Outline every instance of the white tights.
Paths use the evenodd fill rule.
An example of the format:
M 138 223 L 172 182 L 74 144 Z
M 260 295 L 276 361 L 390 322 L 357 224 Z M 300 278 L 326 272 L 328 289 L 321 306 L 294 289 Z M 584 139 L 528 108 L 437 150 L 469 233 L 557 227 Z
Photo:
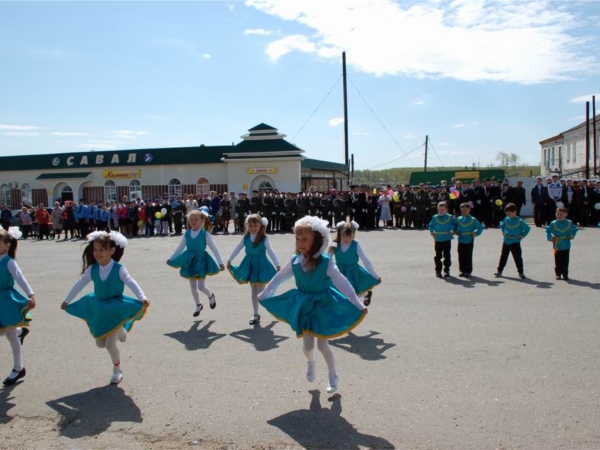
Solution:
M 103 339 L 96 339 L 96 344 L 98 348 L 106 348 L 113 362 L 114 366 L 120 366 L 120 352 L 117 346 L 117 340 L 119 329 Z
M 201 304 L 200 299 L 200 292 L 203 292 L 209 299 L 212 295 L 211 290 L 206 287 L 205 280 L 195 279 L 190 279 L 189 281 L 192 295 L 195 302 L 197 306 Z
M 265 284 L 252 284 L 251 287 L 251 292 L 252 302 L 254 313 L 254 315 L 259 315 L 259 305 L 258 294 L 259 294 L 264 290 L 265 286 Z
M 305 334 L 303 337 L 303 349 L 304 353 L 308 360 L 313 361 L 315 360 L 314 352 L 315 338 L 317 342 L 317 346 L 319 350 L 322 354 L 326 362 L 330 376 L 336 376 L 337 374 L 335 365 L 335 361 L 333 353 L 326 339 L 316 338 L 314 336 Z
M 23 368 L 22 359 L 22 350 L 20 341 L 18 335 L 22 328 L 11 328 L 0 334 L 5 334 L 6 337 L 11 347 L 13 355 L 13 369 L 20 372 Z

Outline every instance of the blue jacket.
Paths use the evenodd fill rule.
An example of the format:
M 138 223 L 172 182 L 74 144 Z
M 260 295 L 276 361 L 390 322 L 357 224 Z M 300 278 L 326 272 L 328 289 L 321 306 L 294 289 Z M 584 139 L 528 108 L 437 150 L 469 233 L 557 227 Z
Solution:
M 545 186 L 541 185 L 541 190 L 537 185 L 532 188 L 531 193 L 531 198 L 532 204 L 538 204 L 538 205 L 547 203 L 549 199 L 548 193 L 548 189 Z
M 530 231 L 530 227 L 520 217 L 510 218 L 506 216 L 502 222 L 501 221 L 500 228 L 504 237 L 504 244 L 510 245 L 513 244 L 518 243 L 527 236 Z
M 435 214 L 429 224 L 429 231 L 434 234 L 434 238 L 436 242 L 443 242 L 453 240 L 453 236 L 455 232 L 456 228 L 454 217 L 450 214 L 446 214 L 442 216 Z
M 75 220 L 87 219 L 88 211 L 88 206 L 84 204 L 80 204 L 74 208 L 74 212 Z
M 458 242 L 462 244 L 469 244 L 474 241 L 473 232 L 477 237 L 482 233 L 483 227 L 481 223 L 475 218 L 469 215 L 465 217 L 460 216 L 456 219 L 456 233 L 458 236 Z
M 546 229 L 546 236 L 548 241 L 551 241 L 553 237 L 557 239 L 553 245 L 555 250 L 566 250 L 571 248 L 571 239 L 574 238 L 578 230 L 577 226 L 572 223 L 572 221 L 566 219 L 562 221 L 554 220 Z
M 103 222 L 108 222 L 109 218 L 109 212 L 104 210 L 99 210 L 99 220 Z

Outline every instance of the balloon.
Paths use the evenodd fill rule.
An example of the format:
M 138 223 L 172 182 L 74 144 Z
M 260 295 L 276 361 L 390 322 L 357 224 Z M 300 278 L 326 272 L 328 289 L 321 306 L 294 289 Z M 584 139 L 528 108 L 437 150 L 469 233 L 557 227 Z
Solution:
M 468 204 L 470 208 L 473 208 L 474 206 L 473 202 L 471 201 L 469 201 Z
M 160 212 L 161 212 L 162 216 L 166 215 L 167 213 L 168 212 L 166 208 L 162 208 Z
M 375 187 L 373 190 L 373 194 L 377 194 L 377 190 Z
M 594 206 L 594 209 L 599 210 L 600 210 L 600 203 L 596 203 Z
M 456 192 L 456 188 L 454 187 L 450 187 L 449 191 L 450 193 L 454 193 Z
M 495 205 L 500 206 L 502 206 L 503 203 L 501 199 L 497 199 L 495 202 Z
M 155 215 L 156 218 L 158 219 L 162 218 L 162 214 L 160 212 L 156 212 Z
M 401 209 L 402 212 L 406 212 L 407 211 L 407 207 L 406 206 L 402 206 Z
M 556 205 L 557 209 L 558 208 L 564 207 L 564 203 L 560 202 L 557 202 Z
M 453 193 L 449 195 L 449 197 L 451 200 L 455 200 L 457 198 L 455 194 Z
M 144 221 L 143 220 L 139 220 L 137 223 L 138 226 L 140 227 L 144 225 Z
M 459 198 L 461 193 L 459 192 L 461 191 L 455 190 L 454 194 L 456 198 Z
M 399 194 L 397 193 L 396 192 L 393 196 L 393 201 L 395 202 L 399 202 L 400 200 Z

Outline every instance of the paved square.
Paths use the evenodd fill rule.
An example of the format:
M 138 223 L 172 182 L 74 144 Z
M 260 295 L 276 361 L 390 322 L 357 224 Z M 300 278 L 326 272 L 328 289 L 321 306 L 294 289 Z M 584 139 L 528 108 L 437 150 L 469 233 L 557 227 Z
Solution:
M 18 262 L 37 295 L 38 305 L 23 355 L 28 374 L 24 382 L 10 389 L 0 389 L 0 448 L 182 448 L 194 443 L 200 448 L 284 448 L 511 449 L 600 449 L 600 310 L 598 268 L 599 229 L 582 229 L 573 243 L 569 283 L 554 280 L 552 248 L 542 229 L 534 227 L 522 244 L 527 280 L 520 281 L 510 258 L 503 278 L 493 278 L 501 247 L 500 230 L 485 230 L 474 246 L 474 276 L 470 282 L 457 277 L 456 239 L 453 243 L 452 278 L 446 281 L 434 277 L 432 240 L 427 231 L 384 230 L 358 233 L 357 237 L 384 281 L 376 288 L 368 317 L 351 335 L 332 341 L 340 378 L 339 396 L 326 395 L 327 374 L 323 359 L 318 355 L 317 380 L 311 385 L 304 379 L 305 362 L 300 343 L 287 325 L 275 321 L 263 310 L 261 327 L 248 326 L 252 313 L 249 287 L 237 285 L 227 272 L 207 280 L 219 303 L 215 310 L 205 309 L 198 320 L 192 320 L 193 305 L 187 282 L 164 263 L 178 244 L 179 237 L 133 239 L 122 261 L 153 303 L 145 320 L 138 324 L 121 348 L 124 380 L 118 387 L 107 386 L 112 367 L 107 351 L 97 349 L 84 323 L 60 311 L 60 303 L 81 270 L 81 246 L 74 242 L 19 242 Z M 271 235 L 271 243 L 283 264 L 294 249 L 293 235 Z M 215 238 L 225 260 L 241 237 L 230 235 Z M 0 339 L 0 371 L 8 374 L 12 359 L 7 340 Z

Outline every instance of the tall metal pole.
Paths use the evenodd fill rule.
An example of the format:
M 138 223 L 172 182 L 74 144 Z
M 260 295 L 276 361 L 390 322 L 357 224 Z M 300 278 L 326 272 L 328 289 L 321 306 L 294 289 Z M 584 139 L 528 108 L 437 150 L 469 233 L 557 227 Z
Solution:
M 593 148 L 594 166 L 593 164 L 594 170 L 594 176 L 598 175 L 597 164 L 597 147 L 596 124 L 596 115 L 595 100 L 595 96 L 596 95 L 592 96 L 592 110 L 593 118 L 592 122 L 593 130 Z
M 348 137 L 348 117 L 347 94 L 347 85 L 346 62 L 346 56 L 345 52 L 342 53 L 343 75 L 343 91 L 344 113 L 344 139 L 345 145 L 344 164 L 348 165 L 349 160 Z
M 427 166 L 428 148 L 428 135 L 426 135 L 425 147 L 424 162 L 424 172 L 427 172 Z
M 354 182 L 354 154 L 352 154 L 351 157 L 351 168 L 350 166 L 351 172 L 351 180 L 353 184 Z
M 590 101 L 586 102 L 586 131 L 585 135 L 586 143 L 585 141 L 586 147 L 585 145 L 586 151 L 586 173 L 585 175 L 586 179 L 589 179 L 590 171 L 590 156 L 589 133 L 589 113 Z

